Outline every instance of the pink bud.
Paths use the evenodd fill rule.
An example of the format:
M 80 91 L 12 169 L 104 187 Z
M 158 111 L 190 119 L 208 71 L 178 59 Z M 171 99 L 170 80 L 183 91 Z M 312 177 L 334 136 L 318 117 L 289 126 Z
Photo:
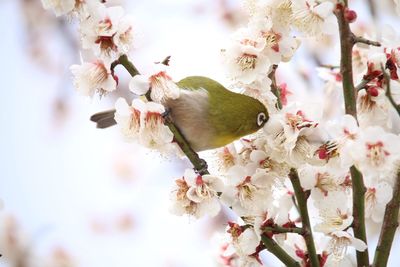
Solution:
M 328 157 L 328 153 L 326 149 L 324 148 L 323 148 L 318 151 L 318 155 L 319 159 L 323 160 L 327 158 Z
M 367 90 L 367 92 L 370 96 L 375 97 L 379 95 L 379 91 L 377 87 L 369 87 Z
M 344 12 L 344 15 L 347 22 L 352 23 L 357 19 L 357 13 L 353 10 L 346 8 Z

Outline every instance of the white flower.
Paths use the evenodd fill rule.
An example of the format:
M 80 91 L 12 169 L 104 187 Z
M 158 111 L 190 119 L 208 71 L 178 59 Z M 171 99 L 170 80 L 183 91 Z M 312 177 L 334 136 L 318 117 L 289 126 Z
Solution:
M 119 98 L 115 104 L 116 112 L 114 117 L 121 130 L 122 133 L 128 141 L 137 140 L 141 144 L 149 148 L 162 150 L 169 147 L 173 139 L 173 134 L 168 127 L 169 126 L 164 125 L 164 120 L 162 116 L 165 110 L 164 106 L 154 102 L 145 102 L 140 99 L 134 99 L 131 106 L 128 105 L 125 99 Z
M 289 167 L 288 165 L 284 163 L 280 163 L 272 159 L 265 151 L 255 149 L 257 150 L 253 150 L 250 154 L 250 161 L 258 165 L 257 166 L 258 168 L 264 170 L 266 175 L 269 179 L 273 179 L 277 177 L 282 177 L 286 176 L 289 172 Z
M 393 189 L 388 183 L 384 182 L 380 182 L 373 187 L 368 188 L 365 194 L 365 214 L 367 218 L 371 218 L 375 222 L 382 222 L 385 209 L 387 203 L 391 200 L 393 193 Z
M 232 236 L 228 234 L 225 234 L 222 239 L 219 243 L 218 264 L 217 266 L 224 267 L 222 266 L 229 267 L 260 267 L 264 265 L 259 261 L 258 256 L 239 255 L 236 251 L 235 247 L 231 244 L 232 240 Z
M 161 149 L 168 145 L 172 142 L 174 136 L 170 129 L 164 124 L 164 120 L 162 115 L 165 111 L 165 107 L 160 104 L 153 102 L 144 102 L 140 100 L 138 103 L 137 107 L 141 114 L 141 118 L 140 122 L 141 126 L 139 139 L 141 144 L 147 147 L 155 149 Z
M 342 231 L 349 227 L 353 221 L 353 216 L 351 215 L 350 204 L 350 198 L 348 194 L 344 191 L 330 191 L 329 194 L 325 194 L 319 190 L 312 190 L 312 197 L 314 201 L 314 205 L 318 210 L 321 222 L 316 224 L 314 228 L 316 232 L 321 232 L 326 234 L 337 231 Z
M 43 5 L 44 9 L 48 10 L 49 9 L 53 9 L 54 12 L 56 16 L 59 16 L 64 15 L 70 13 L 74 9 L 76 2 L 76 0 L 41 0 Z
M 289 110 L 284 110 L 278 114 L 271 115 L 269 120 L 264 127 L 264 131 L 267 137 L 268 143 L 271 149 L 271 157 L 275 160 L 281 162 L 285 161 L 294 166 L 298 166 L 305 163 L 316 164 L 320 161 L 316 156 L 315 152 L 322 142 L 324 137 L 319 129 L 317 123 L 306 118 L 303 111 L 299 110 L 293 112 Z
M 346 169 L 353 164 L 352 160 L 348 156 L 348 150 L 354 142 L 359 136 L 360 129 L 359 128 L 356 121 L 352 115 L 345 114 L 337 121 L 329 121 L 326 126 L 327 131 L 330 136 L 329 140 L 317 150 L 320 159 L 325 160 L 331 165 L 333 169 L 340 167 Z
M 328 251 L 333 254 L 334 259 L 338 261 L 342 260 L 347 253 L 347 249 L 349 245 L 353 247 L 357 250 L 360 251 L 364 251 L 367 247 L 367 246 L 364 241 L 361 240 L 352 236 L 347 232 L 343 231 L 336 231 L 331 233 L 331 239 L 328 246 Z
M 391 128 L 391 121 L 389 115 L 389 111 L 390 105 L 385 94 L 385 90 L 379 87 L 374 87 L 376 93 L 377 93 L 376 97 L 370 94 L 365 90 L 358 91 L 357 102 L 358 118 L 361 128 L 364 128 L 370 126 L 380 126 L 386 128 Z
M 100 61 L 95 61 L 97 62 L 89 63 L 86 62 L 81 65 L 71 65 L 70 69 L 74 77 L 73 83 L 77 91 L 81 94 L 87 96 L 93 96 L 96 91 L 101 95 L 104 95 L 115 90 L 117 85 L 116 79 L 114 77 L 108 67 L 105 66 L 104 62 Z
M 258 246 L 260 242 L 260 238 L 257 235 L 253 228 L 249 227 L 245 229 L 236 223 L 228 222 L 228 228 L 227 232 L 230 234 L 231 242 L 230 242 L 233 246 L 236 252 L 240 256 L 245 256 L 250 255 L 255 253 Z
M 124 16 L 124 11 L 122 7 L 118 6 L 106 8 L 103 4 L 95 8 L 96 12 L 93 12 L 89 17 L 82 20 L 80 29 L 83 49 L 91 49 L 94 51 L 95 55 L 101 58 L 108 64 L 117 59 L 121 55 L 129 51 L 133 37 L 132 24 L 132 19 L 128 16 Z
M 216 153 L 219 170 L 226 172 L 228 169 L 236 164 L 239 164 L 241 161 L 235 147 L 234 143 L 232 143 L 222 148 L 218 149 L 217 149 L 215 153 Z
M 292 57 L 299 46 L 300 45 L 300 41 L 291 35 L 287 29 L 280 29 L 273 26 L 273 21 L 263 16 L 254 19 L 249 22 L 249 28 L 250 32 L 256 32 L 265 42 L 265 46 L 262 52 L 269 60 L 273 64 L 277 64 L 283 61 L 289 61 Z
M 347 174 L 339 172 L 333 172 L 325 167 L 320 167 L 307 165 L 302 168 L 299 172 L 300 181 L 302 186 L 305 190 L 318 190 L 326 196 L 329 192 L 343 189 L 345 185 L 344 184 L 346 180 Z
M 230 168 L 228 172 L 227 184 L 221 197 L 221 199 L 226 205 L 231 206 L 234 211 L 239 215 L 249 215 L 262 212 L 270 200 L 271 194 L 272 179 L 268 179 L 264 172 L 260 171 L 255 173 L 256 165 L 251 163 L 244 167 L 242 166 L 236 165 Z
M 333 12 L 334 4 L 328 1 L 324 1 L 322 2 L 314 0 L 292 0 L 292 17 L 293 23 L 299 30 L 308 35 L 316 37 L 322 34 L 330 34 L 334 33 L 337 28 L 336 21 Z
M 206 213 L 211 216 L 215 216 L 219 213 L 220 209 L 217 192 L 223 191 L 223 183 L 219 178 L 209 175 L 204 175 L 202 176 L 197 174 L 191 169 L 187 169 L 184 174 L 184 178 L 176 180 L 176 187 L 172 193 L 173 207 L 172 205 L 171 211 L 175 214 L 179 215 L 186 214 L 191 215 L 197 218 L 203 217 Z
M 163 64 L 159 63 L 154 65 L 154 69 L 150 75 L 137 75 L 132 78 L 129 84 L 129 87 L 132 92 L 138 95 L 142 95 L 146 94 L 149 89 L 150 91 L 150 96 L 152 100 L 156 102 L 161 103 L 167 99 L 177 99 L 180 95 L 180 90 L 178 86 L 172 81 L 171 77 L 167 75 L 166 70 L 167 66 Z
M 393 169 L 395 161 L 399 158 L 400 148 L 400 137 L 391 133 L 387 133 L 380 127 L 368 127 L 362 131 L 362 134 L 349 151 L 359 170 L 365 174 L 378 175 L 384 172 L 389 172 Z
M 140 128 L 140 123 L 141 113 L 138 107 L 142 105 L 140 99 L 134 99 L 130 107 L 124 98 L 120 98 L 116 101 L 115 106 L 116 111 L 114 118 L 120 128 L 122 133 L 127 140 L 133 140 L 137 138 L 139 134 Z
M 227 67 L 228 76 L 234 80 L 248 85 L 258 79 L 259 75 L 265 75 L 268 71 L 271 65 L 270 60 L 262 52 L 265 46 L 265 41 L 263 38 L 257 37 L 257 34 L 245 32 L 240 40 L 235 40 L 234 42 L 230 47 L 223 51 L 224 60 Z

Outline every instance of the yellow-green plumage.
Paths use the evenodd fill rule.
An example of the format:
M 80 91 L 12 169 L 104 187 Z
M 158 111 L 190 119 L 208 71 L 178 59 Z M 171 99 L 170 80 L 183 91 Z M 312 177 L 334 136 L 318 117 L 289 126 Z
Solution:
M 212 129 L 208 129 L 213 133 L 208 142 L 208 147 L 202 147 L 196 150 L 203 150 L 223 146 L 243 136 L 253 133 L 263 126 L 257 124 L 257 116 L 260 112 L 264 112 L 268 116 L 265 106 L 259 101 L 251 97 L 233 92 L 228 90 L 223 86 L 214 80 L 205 77 L 197 76 L 192 76 L 183 79 L 177 83 L 178 87 L 188 90 L 197 90 L 205 89 L 208 93 L 208 99 L 209 105 L 204 116 L 206 116 Z M 196 126 L 202 128 L 200 124 Z M 179 120 L 176 121 L 178 125 Z
M 219 83 L 206 77 L 196 76 L 192 76 L 183 79 L 176 84 L 181 88 L 181 93 L 179 99 L 169 99 L 163 104 L 169 109 L 171 118 L 191 145 L 194 150 L 199 151 L 221 147 L 243 136 L 253 133 L 262 127 L 268 119 L 268 113 L 264 105 L 259 101 L 251 97 L 229 91 Z M 96 122 L 99 128 L 105 128 L 114 125 L 115 121 L 113 120 L 115 111 L 108 111 L 95 114 L 90 119 Z M 260 122 L 260 115 L 264 115 L 263 116 Z

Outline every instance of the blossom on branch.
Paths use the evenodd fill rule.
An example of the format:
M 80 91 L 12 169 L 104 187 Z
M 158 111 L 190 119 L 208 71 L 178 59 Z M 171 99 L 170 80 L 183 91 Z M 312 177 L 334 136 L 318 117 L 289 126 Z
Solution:
M 180 95 L 180 90 L 178 86 L 174 83 L 172 79 L 167 73 L 167 66 L 161 63 L 157 63 L 153 65 L 153 71 L 148 75 L 136 75 L 130 80 L 129 87 L 132 92 L 138 95 L 145 95 L 150 89 L 150 96 L 152 100 L 159 103 L 163 103 L 167 99 L 177 99 Z
M 170 210 L 173 214 L 180 215 L 187 214 L 199 218 L 207 214 L 210 216 L 216 216 L 219 212 L 221 208 L 218 198 L 217 192 L 221 192 L 223 189 L 223 183 L 219 178 L 209 175 L 202 175 L 197 174 L 191 169 L 187 169 L 182 178 L 175 181 L 175 187 L 171 194 L 172 205 Z
M 70 69 L 73 75 L 73 83 L 76 89 L 81 95 L 88 96 L 93 96 L 96 92 L 101 96 L 105 95 L 110 92 L 116 90 L 117 82 L 117 78 L 112 73 L 107 65 L 103 61 L 99 60 L 92 63 L 85 62 L 80 65 L 71 65 Z

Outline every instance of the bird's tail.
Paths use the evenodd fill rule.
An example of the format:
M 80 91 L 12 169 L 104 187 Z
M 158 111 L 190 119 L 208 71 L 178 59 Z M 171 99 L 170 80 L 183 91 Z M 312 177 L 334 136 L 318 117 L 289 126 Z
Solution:
M 90 120 L 96 123 L 97 128 L 101 128 L 101 129 L 110 127 L 116 124 L 116 122 L 114 118 L 115 110 L 109 110 L 101 112 L 95 114 L 90 117 Z

